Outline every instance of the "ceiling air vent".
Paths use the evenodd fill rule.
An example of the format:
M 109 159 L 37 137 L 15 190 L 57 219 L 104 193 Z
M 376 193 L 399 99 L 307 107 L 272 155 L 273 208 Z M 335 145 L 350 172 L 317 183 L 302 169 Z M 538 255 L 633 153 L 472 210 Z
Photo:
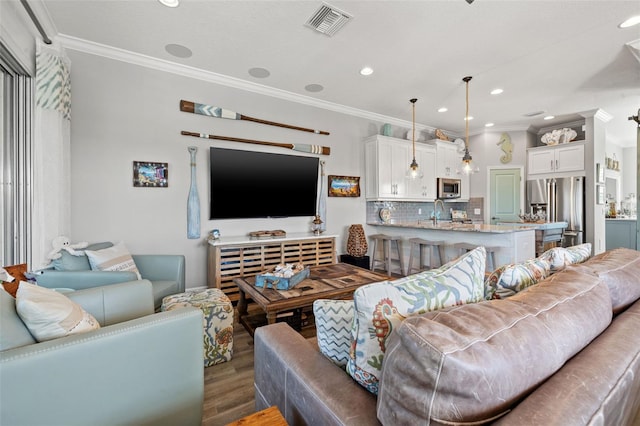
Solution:
M 321 33 L 331 36 L 333 35 L 347 23 L 352 16 L 336 8 L 325 3 L 322 4 L 322 5 L 306 23 L 305 25 L 312 28 Z

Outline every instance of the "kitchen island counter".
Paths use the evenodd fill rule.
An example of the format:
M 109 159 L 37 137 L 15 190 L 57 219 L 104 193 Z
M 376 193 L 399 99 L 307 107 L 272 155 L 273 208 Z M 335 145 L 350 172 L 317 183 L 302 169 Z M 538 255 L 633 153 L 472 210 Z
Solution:
M 535 257 L 535 228 L 529 227 L 461 223 L 441 221 L 434 225 L 430 220 L 409 222 L 391 221 L 387 223 L 377 222 L 370 222 L 366 223 L 377 230 L 372 232 L 400 236 L 406 241 L 410 238 L 418 237 L 430 240 L 444 240 L 445 262 L 451 261 L 461 254 L 452 246 L 456 243 L 462 242 L 482 246 L 496 247 L 495 256 L 496 268 L 506 264 L 520 262 Z M 406 242 L 403 244 L 404 260 L 409 258 L 410 245 Z

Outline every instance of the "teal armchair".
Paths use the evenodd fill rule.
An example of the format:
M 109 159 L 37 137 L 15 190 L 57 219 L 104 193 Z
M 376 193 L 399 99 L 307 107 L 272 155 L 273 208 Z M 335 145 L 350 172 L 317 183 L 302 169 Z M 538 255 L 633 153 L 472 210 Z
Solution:
M 181 425 L 201 426 L 204 388 L 202 312 L 198 308 L 187 307 L 166 312 L 154 313 L 151 281 L 143 280 L 90 288 L 64 294 L 94 316 L 101 325 L 100 329 L 37 343 L 16 311 L 16 300 L 0 286 L 0 425 L 24 425 Z
M 165 296 L 185 292 L 185 257 L 181 255 L 174 255 L 144 254 L 138 255 L 132 254 L 133 259 L 143 279 L 149 280 L 152 284 L 155 310 L 159 309 Z M 94 271 L 89 269 L 63 270 L 58 270 L 51 267 L 40 271 L 36 278 L 38 285 L 49 288 L 69 288 L 77 290 L 136 280 L 136 273 L 125 271 Z M 77 266 L 82 259 L 72 259 Z M 81 263 L 82 268 L 90 268 L 87 260 L 86 267 Z

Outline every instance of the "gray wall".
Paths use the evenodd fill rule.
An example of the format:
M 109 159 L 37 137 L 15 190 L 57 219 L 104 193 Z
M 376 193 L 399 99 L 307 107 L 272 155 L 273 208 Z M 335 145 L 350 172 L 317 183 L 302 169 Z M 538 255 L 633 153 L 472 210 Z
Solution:
M 293 143 L 320 144 L 331 148 L 331 156 L 319 156 L 326 161 L 325 174 L 331 174 L 364 177 L 362 138 L 379 132 L 382 124 L 356 117 L 219 85 L 77 51 L 66 50 L 72 62 L 71 197 L 71 242 L 124 241 L 132 253 L 182 253 L 186 255 L 187 287 L 206 286 L 206 234 L 216 227 L 223 237 L 245 235 L 250 231 L 266 229 L 283 229 L 289 233 L 309 231 L 311 218 L 232 220 L 208 221 L 208 146 L 295 154 L 283 148 L 202 139 L 179 135 L 182 129 L 242 138 Z M 338 235 L 338 253 L 344 253 L 347 229 L 350 224 L 365 222 L 366 210 L 364 198 L 331 198 L 327 200 L 327 234 Z M 179 99 L 218 105 L 253 117 L 329 131 L 331 135 L 325 136 L 248 122 L 211 118 L 179 111 Z M 187 240 L 186 210 L 190 176 L 188 146 L 197 146 L 197 180 L 201 206 L 201 240 Z M 132 161 L 169 162 L 169 188 L 137 188 L 132 185 Z

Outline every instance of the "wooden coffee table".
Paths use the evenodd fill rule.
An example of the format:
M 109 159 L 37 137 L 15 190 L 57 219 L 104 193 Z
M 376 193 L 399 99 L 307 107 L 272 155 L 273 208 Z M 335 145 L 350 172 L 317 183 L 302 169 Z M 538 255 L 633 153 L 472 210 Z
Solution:
M 267 324 L 275 324 L 278 314 L 301 308 L 310 307 L 316 299 L 350 299 L 357 288 L 363 285 L 390 279 L 389 276 L 344 263 L 338 263 L 310 267 L 310 276 L 289 290 L 278 290 L 255 286 L 255 277 L 235 278 L 234 283 L 239 287 L 239 300 L 237 306 L 239 321 L 253 337 L 255 323 L 249 320 L 247 313 L 247 296 L 254 300 L 266 314 Z

